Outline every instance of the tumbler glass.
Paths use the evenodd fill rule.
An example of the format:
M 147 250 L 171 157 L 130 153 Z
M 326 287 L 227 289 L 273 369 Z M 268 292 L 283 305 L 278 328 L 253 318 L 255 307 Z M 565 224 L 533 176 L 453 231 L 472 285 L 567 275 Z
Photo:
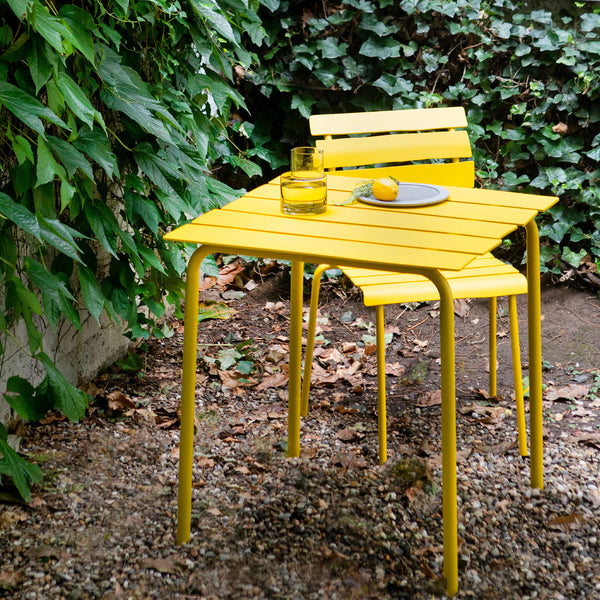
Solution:
M 290 172 L 281 175 L 281 213 L 292 215 L 320 214 L 326 211 L 327 191 L 326 176 L 324 172 L 323 157 L 323 151 L 313 147 L 298 147 L 291 150 Z

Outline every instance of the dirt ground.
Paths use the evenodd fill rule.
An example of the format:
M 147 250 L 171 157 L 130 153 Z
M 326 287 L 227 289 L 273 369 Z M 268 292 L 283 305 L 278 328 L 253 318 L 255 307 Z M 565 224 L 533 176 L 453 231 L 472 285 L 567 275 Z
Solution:
M 386 329 L 392 337 L 387 350 L 389 462 L 378 467 L 373 311 L 363 306 L 358 292 L 337 282 L 323 285 L 310 414 L 302 423 L 302 458 L 286 460 L 286 371 L 289 316 L 286 272 L 281 270 L 247 286 L 248 277 L 232 278 L 201 293 L 202 308 L 228 318 L 200 322 L 192 527 L 192 541 L 178 549 L 174 542 L 183 323 L 172 321 L 173 337 L 151 341 L 127 360 L 101 374 L 88 390 L 96 397 L 83 424 L 71 424 L 54 415 L 44 423 L 29 426 L 22 449 L 43 467 L 46 477 L 29 506 L 4 505 L 0 521 L 0 599 L 74 598 L 195 598 L 426 599 L 442 594 L 439 399 L 439 312 L 435 304 L 386 307 Z M 599 456 L 600 302 L 595 292 L 545 285 L 542 291 L 545 429 L 548 490 L 540 495 L 526 486 L 529 463 L 516 452 L 508 315 L 502 313 L 498 321 L 498 398 L 487 399 L 487 303 L 479 300 L 456 304 L 456 334 L 461 598 L 589 598 L 600 592 L 600 549 L 596 534 L 600 520 L 600 492 L 595 471 Z M 526 298 L 519 298 L 523 376 L 527 375 Z

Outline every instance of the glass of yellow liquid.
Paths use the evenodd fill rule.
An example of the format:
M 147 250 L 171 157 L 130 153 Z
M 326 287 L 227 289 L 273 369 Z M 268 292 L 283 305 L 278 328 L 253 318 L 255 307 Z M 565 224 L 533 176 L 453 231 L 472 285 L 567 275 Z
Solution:
M 313 147 L 298 147 L 291 150 L 290 172 L 283 174 L 280 181 L 281 193 L 281 213 L 292 215 L 319 214 L 325 212 L 327 201 L 327 191 L 326 176 L 324 172 L 323 151 Z

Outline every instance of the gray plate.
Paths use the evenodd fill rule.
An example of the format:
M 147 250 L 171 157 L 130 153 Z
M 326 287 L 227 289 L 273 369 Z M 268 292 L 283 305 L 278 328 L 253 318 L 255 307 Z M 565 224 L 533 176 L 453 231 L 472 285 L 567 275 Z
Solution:
M 397 198 L 391 201 L 380 200 L 371 195 L 358 196 L 358 200 L 365 203 L 379 206 L 392 207 L 411 207 L 424 206 L 441 202 L 445 200 L 449 197 L 449 192 L 444 188 L 436 185 L 415 183 L 399 183 L 399 190 Z

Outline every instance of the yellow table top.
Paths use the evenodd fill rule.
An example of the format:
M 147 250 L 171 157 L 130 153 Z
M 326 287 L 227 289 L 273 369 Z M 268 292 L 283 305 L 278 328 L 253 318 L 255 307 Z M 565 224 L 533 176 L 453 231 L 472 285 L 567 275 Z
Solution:
M 559 198 L 491 190 L 447 187 L 450 193 L 448 200 L 434 205 L 408 208 L 379 207 L 358 203 L 339 207 L 358 183 L 356 178 L 328 174 L 328 208 L 322 215 L 294 216 L 280 213 L 280 195 L 278 178 L 253 190 L 222 208 L 213 210 L 165 235 L 165 240 L 214 246 L 217 251 L 315 263 L 324 263 L 398 271 L 417 271 L 428 268 L 454 270 L 463 269 L 473 258 L 494 248 L 517 227 L 525 225 L 539 212 L 551 207 Z

